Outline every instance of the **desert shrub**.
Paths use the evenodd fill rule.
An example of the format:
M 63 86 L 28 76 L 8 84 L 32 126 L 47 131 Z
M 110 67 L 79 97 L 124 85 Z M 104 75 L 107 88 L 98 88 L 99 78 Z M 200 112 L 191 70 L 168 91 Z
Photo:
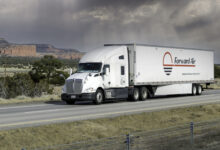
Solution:
M 63 85 L 65 83 L 65 79 L 70 75 L 66 72 L 62 71 L 57 71 L 51 78 L 50 80 L 50 84 L 59 85 Z
M 58 71 L 57 70 L 61 68 L 63 64 L 62 63 L 62 62 L 53 56 L 49 55 L 45 55 L 44 57 L 39 60 L 35 62 L 34 62 L 32 70 L 29 73 L 32 79 L 36 82 L 40 82 L 42 80 L 46 80 L 47 83 L 50 84 L 50 79 L 51 81 L 52 77 L 56 75 Z
M 52 88 L 51 90 L 46 82 L 42 82 L 36 83 L 32 80 L 29 74 L 21 73 L 17 73 L 19 74 L 16 74 L 12 77 L 0 78 L 0 97 L 5 98 L 7 99 L 17 97 L 15 96 L 23 95 L 31 97 L 37 96 L 41 96 L 43 92 L 50 93 L 52 92 Z
M 220 78 L 220 67 L 216 65 L 215 66 L 215 78 Z
M 46 75 L 35 70 L 31 70 L 33 71 L 29 71 L 29 74 L 31 78 L 35 83 L 40 83 L 38 82 L 42 81 L 46 79 Z

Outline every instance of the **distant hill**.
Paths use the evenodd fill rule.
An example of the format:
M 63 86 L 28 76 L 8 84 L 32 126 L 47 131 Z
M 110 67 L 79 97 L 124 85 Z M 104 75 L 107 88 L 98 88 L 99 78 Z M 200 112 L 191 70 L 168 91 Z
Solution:
M 48 44 L 35 44 L 37 49 L 37 52 L 41 53 L 56 52 L 54 53 L 59 52 L 72 52 L 81 53 L 77 50 L 73 49 L 71 49 L 57 48 L 52 45 Z
M 36 46 L 37 53 L 39 56 L 48 55 L 52 55 L 58 58 L 71 59 L 80 59 L 82 56 L 84 54 L 78 51 L 79 50 L 71 49 L 57 48 L 50 44 L 35 44 Z
M 73 49 L 71 49 L 57 48 L 50 44 L 17 44 L 11 43 L 4 39 L 5 38 L 0 38 L 0 55 L 1 53 L 1 49 L 4 49 L 4 55 L 15 56 L 24 56 L 21 54 L 25 52 L 22 51 L 23 46 L 24 47 L 26 48 L 26 54 L 28 50 L 28 47 L 30 47 L 30 51 L 34 51 L 33 48 L 34 45 L 35 47 L 35 54 L 33 55 L 29 55 L 31 56 L 41 57 L 45 55 L 52 55 L 58 58 L 67 59 L 80 59 L 84 53 L 81 53 L 80 51 Z M 15 51 L 17 52 L 12 54 L 14 55 L 10 55 L 10 53 L 6 51 Z M 24 55 L 27 56 L 29 56 L 28 55 Z

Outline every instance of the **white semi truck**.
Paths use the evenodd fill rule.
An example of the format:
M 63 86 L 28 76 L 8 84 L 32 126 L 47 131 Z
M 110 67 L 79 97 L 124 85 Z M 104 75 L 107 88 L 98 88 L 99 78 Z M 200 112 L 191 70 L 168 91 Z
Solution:
M 202 94 L 202 88 L 201 84 L 209 84 L 214 82 L 214 51 L 194 49 L 187 48 L 173 47 L 158 46 L 135 44 L 108 44 L 101 48 L 90 52 L 84 55 L 81 59 L 78 66 L 77 72 L 71 75 L 66 80 L 61 97 L 67 104 L 73 104 L 77 101 L 84 100 L 92 100 L 95 104 L 99 104 L 106 100 L 117 99 L 130 99 L 134 101 L 142 100 L 146 100 L 147 98 L 159 95 L 168 95 L 185 94 L 198 95 Z

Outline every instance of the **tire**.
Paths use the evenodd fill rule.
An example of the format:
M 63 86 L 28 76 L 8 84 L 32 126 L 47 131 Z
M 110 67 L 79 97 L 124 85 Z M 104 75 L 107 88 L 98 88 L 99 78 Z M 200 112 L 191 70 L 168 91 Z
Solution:
M 203 86 L 199 85 L 197 87 L 197 95 L 201 95 L 202 93 L 202 87 Z
M 98 89 L 95 94 L 95 98 L 93 102 L 95 103 L 93 104 L 97 104 L 97 105 L 102 103 L 104 100 L 104 95 L 102 90 Z
M 132 97 L 133 101 L 138 101 L 140 97 L 140 94 L 138 93 L 140 93 L 138 88 L 134 88 L 133 90 L 133 94 Z
M 141 87 L 140 92 L 140 100 L 144 101 L 145 100 L 148 98 L 148 89 L 145 87 Z
M 74 105 L 75 104 L 75 100 L 66 100 L 66 102 L 65 100 L 66 104 L 70 105 Z
M 197 86 L 196 85 L 192 85 L 192 96 L 195 96 L 197 93 Z

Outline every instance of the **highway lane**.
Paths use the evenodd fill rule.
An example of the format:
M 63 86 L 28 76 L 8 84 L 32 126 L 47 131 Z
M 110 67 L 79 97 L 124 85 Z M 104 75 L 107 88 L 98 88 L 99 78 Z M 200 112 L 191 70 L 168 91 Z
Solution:
M 123 101 L 115 102 L 110 102 L 100 105 L 94 105 L 90 102 L 80 102 L 75 105 L 67 105 L 63 102 L 36 104 L 17 105 L 1 106 L 0 109 L 0 130 L 16 128 L 23 127 L 35 126 L 54 123 L 65 122 L 80 120 L 93 119 L 98 118 L 118 116 L 120 115 L 137 113 L 142 112 L 146 112 L 172 108 L 181 107 L 211 103 L 220 103 L 220 90 L 212 90 L 210 91 L 206 91 L 200 96 L 183 96 L 161 97 L 154 98 L 146 101 L 132 102 Z

